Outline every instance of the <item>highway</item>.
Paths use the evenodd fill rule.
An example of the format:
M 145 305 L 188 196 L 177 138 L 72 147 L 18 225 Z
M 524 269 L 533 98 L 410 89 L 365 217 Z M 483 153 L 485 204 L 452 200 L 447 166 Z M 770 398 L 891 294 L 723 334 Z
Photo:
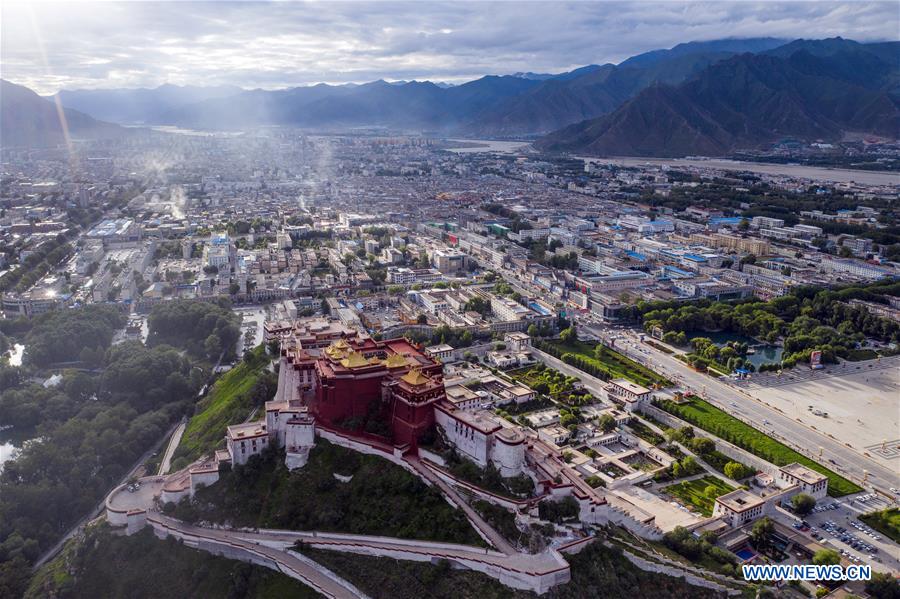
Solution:
M 864 476 L 864 470 L 868 472 L 867 485 L 890 495 L 889 488 L 900 486 L 900 472 L 861 454 L 862 448 L 855 448 L 812 429 L 807 425 L 784 415 L 775 408 L 738 389 L 707 375 L 694 371 L 675 358 L 640 342 L 634 333 L 625 333 L 625 337 L 618 340 L 615 349 L 667 376 L 706 399 L 710 403 L 837 472 L 860 483 Z M 579 326 L 584 330 L 602 339 L 609 338 L 609 331 L 580 318 Z M 648 353 L 637 351 L 638 347 Z

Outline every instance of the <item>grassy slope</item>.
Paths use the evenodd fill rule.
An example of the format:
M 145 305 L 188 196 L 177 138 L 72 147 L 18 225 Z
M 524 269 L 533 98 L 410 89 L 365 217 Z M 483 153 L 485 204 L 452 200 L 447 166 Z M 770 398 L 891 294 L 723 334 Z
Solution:
M 390 536 L 462 543 L 481 546 L 485 545 L 460 510 L 452 508 L 439 493 L 402 468 L 380 457 L 360 454 L 319 439 L 306 466 L 291 473 L 283 464 L 282 454 L 271 451 L 224 475 L 217 483 L 197 492 L 194 503 L 180 503 L 174 515 L 188 521 L 230 522 L 234 525 L 301 530 L 314 530 Z M 342 482 L 334 478 L 334 473 L 353 476 L 349 482 Z
M 269 362 L 265 355 L 265 348 L 261 346 L 253 350 L 253 359 L 249 362 L 243 361 L 218 379 L 204 398 L 199 402 L 195 413 L 188 423 L 174 458 L 182 463 L 190 462 L 211 451 L 222 443 L 227 426 L 243 421 L 253 408 L 249 393 Z
M 711 485 L 717 489 L 717 496 L 725 494 L 734 490 L 731 486 L 725 483 L 718 478 L 713 476 L 708 476 L 702 478 L 690 481 L 686 481 L 666 487 L 662 490 L 667 493 L 682 500 L 687 504 L 695 507 L 705 516 L 711 516 L 712 514 L 715 499 L 708 496 L 705 493 L 706 488 Z
M 693 398 L 682 405 L 664 401 L 661 407 L 665 410 L 758 456 L 780 466 L 797 462 L 827 476 L 829 480 L 829 495 L 839 497 L 861 491 L 861 487 L 761 432 L 699 398 Z
M 602 344 L 593 344 L 580 341 L 565 343 L 558 341 L 549 341 L 549 343 L 562 351 L 580 355 L 591 364 L 608 374 L 612 378 L 625 378 L 638 384 L 649 387 L 656 383 L 667 387 L 671 382 L 651 370 L 620 353 Z M 594 354 L 595 346 L 602 348 L 602 359 L 597 359 Z
M 63 553 L 36 574 L 26 595 L 29 599 L 57 596 L 63 599 L 71 597 L 119 597 L 133 599 L 165 597 L 240 597 L 262 599 L 309 599 L 320 596 L 315 591 L 284 575 L 266 568 L 243 563 L 189 548 L 171 539 L 160 540 L 148 529 L 130 537 L 114 535 L 105 526 L 88 530 L 85 542 L 71 541 Z

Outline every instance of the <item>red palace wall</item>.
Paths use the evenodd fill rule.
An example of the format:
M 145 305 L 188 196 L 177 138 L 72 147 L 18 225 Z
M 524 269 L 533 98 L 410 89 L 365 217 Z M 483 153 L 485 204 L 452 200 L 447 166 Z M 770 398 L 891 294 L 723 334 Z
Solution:
M 349 378 L 333 378 L 328 380 L 328 385 L 317 384 L 315 401 L 312 407 L 317 417 L 333 424 L 348 418 L 363 417 L 367 415 L 370 403 L 381 400 L 381 382 L 383 377 L 374 377 L 363 379 L 355 377 Z
M 434 425 L 434 411 L 433 402 L 423 405 L 411 406 L 402 401 L 394 400 L 392 426 L 394 434 L 394 442 L 401 444 L 408 444 L 415 445 L 418 439 L 423 433 Z
M 315 364 L 315 393 L 309 404 L 310 411 L 324 424 L 346 430 L 347 420 L 354 419 L 361 422 L 375 413 L 369 406 L 382 403 L 384 383 L 397 381 L 408 369 L 394 370 L 393 375 L 384 365 L 372 365 L 353 368 L 340 365 L 339 361 L 323 356 Z M 386 405 L 380 416 L 386 420 L 390 428 L 393 442 L 397 444 L 415 444 L 417 439 L 434 425 L 433 404 L 444 396 L 443 387 L 430 383 L 430 390 L 425 394 L 409 389 L 401 392 L 415 400 L 409 403 L 396 399 L 392 392 L 390 405 Z M 353 343 L 354 347 L 368 351 L 384 347 L 387 351 L 409 356 L 418 354 L 421 359 L 421 351 L 406 340 L 391 340 L 382 344 L 367 339 L 365 343 Z M 419 360 L 421 371 L 439 384 L 443 373 L 442 365 L 431 360 Z M 396 383 L 389 386 L 393 390 L 399 390 Z M 420 405 L 415 399 L 424 400 Z

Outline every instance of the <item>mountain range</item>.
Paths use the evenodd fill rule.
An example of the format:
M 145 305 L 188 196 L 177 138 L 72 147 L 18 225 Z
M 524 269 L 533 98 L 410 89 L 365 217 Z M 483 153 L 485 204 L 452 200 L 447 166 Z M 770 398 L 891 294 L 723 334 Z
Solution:
M 88 139 L 113 138 L 124 134 L 126 130 L 118 125 L 100 121 L 79 111 L 61 106 L 40 96 L 30 89 L 4 80 L 0 80 L 0 147 L 49 147 L 64 143 L 69 139 Z
M 536 145 L 542 150 L 580 152 L 598 155 L 644 156 L 724 155 L 737 148 L 754 147 L 786 138 L 836 140 L 847 132 L 860 132 L 895 138 L 900 137 L 900 95 L 897 90 L 900 79 L 900 43 L 863 45 L 847 40 L 836 40 L 798 41 L 758 54 L 745 53 L 716 62 L 678 85 L 652 84 L 609 114 L 568 126 L 539 140 Z
M 893 42 L 864 44 L 842 39 L 786 41 L 772 37 L 691 42 L 634 56 L 618 64 L 590 65 L 558 74 L 524 72 L 501 76 L 490 75 L 454 87 L 425 81 L 392 82 L 377 81 L 360 85 L 318 85 L 277 90 L 164 86 L 153 89 L 121 90 L 62 90 L 53 99 L 84 117 L 124 124 L 174 125 L 193 129 L 222 129 L 277 125 L 336 130 L 354 127 L 382 127 L 475 137 L 515 137 L 544 135 L 536 144 L 544 150 L 626 155 L 726 154 L 734 148 L 764 144 L 783 137 L 835 140 L 848 130 L 899 138 L 897 113 L 900 95 L 900 44 Z
M 156 88 L 85 90 L 62 90 L 55 95 L 65 107 L 85 112 L 97 119 L 123 124 L 135 124 L 156 123 L 169 112 L 182 105 L 235 95 L 243 90 L 236 86 L 202 87 L 165 84 Z

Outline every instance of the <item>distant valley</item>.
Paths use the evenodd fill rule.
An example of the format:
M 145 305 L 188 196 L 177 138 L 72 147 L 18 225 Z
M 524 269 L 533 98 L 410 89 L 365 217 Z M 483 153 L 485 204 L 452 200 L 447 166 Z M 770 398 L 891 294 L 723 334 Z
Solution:
M 900 45 L 896 43 L 861 44 L 844 39 L 786 41 L 773 38 L 692 42 L 635 56 L 618 64 L 591 65 L 559 74 L 525 73 L 486 76 L 454 87 L 425 81 L 396 82 L 377 81 L 360 85 L 319 85 L 273 90 L 163 85 L 155 89 L 65 90 L 50 98 L 66 108 L 72 133 L 91 136 L 122 133 L 114 124 L 166 125 L 192 129 L 246 129 L 264 126 L 289 126 L 312 130 L 339 130 L 364 126 L 431 134 L 501 139 L 514 138 L 537 139 L 536 148 L 550 152 L 669 157 L 692 155 L 724 156 L 737 149 L 752 148 L 786 139 L 839 141 L 847 132 L 891 138 L 900 138 Z M 58 144 L 62 135 L 53 103 L 5 82 L 2 105 L 4 146 Z

